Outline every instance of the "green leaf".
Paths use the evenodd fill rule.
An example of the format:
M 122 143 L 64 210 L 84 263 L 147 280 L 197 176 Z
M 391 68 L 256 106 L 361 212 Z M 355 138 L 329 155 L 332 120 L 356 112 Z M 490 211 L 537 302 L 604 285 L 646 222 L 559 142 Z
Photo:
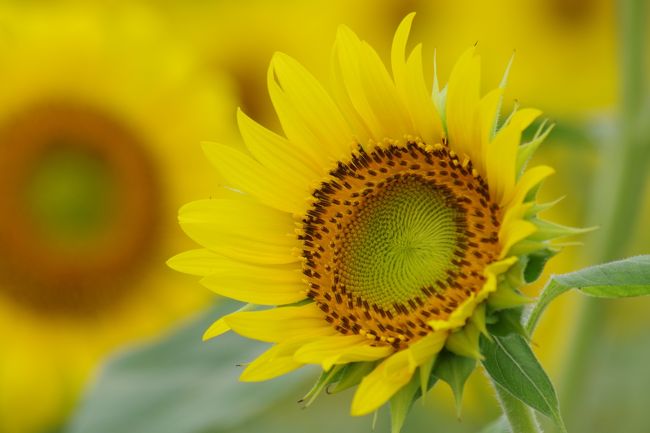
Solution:
M 433 375 L 445 382 L 450 386 L 454 395 L 456 404 L 457 414 L 460 418 L 461 405 L 464 387 L 467 380 L 476 367 L 476 360 L 470 358 L 459 356 L 448 351 L 444 351 L 439 354 L 433 371 Z
M 539 300 L 530 314 L 527 324 L 527 329 L 532 333 L 541 315 L 547 306 L 557 297 L 567 291 L 575 288 L 590 296 L 606 298 L 619 298 L 650 295 L 650 255 L 644 255 L 598 265 L 567 274 L 552 276 L 542 292 Z
M 503 416 L 489 424 L 478 433 L 509 433 L 510 431 L 507 420 L 504 416 Z
M 481 338 L 481 351 L 484 356 L 483 365 L 492 379 L 512 395 L 524 403 L 555 421 L 561 431 L 565 431 L 559 408 L 559 404 L 556 393 L 551 382 L 524 338 L 515 334 L 503 337 L 493 336 L 492 341 L 486 338 Z
M 202 342 L 201 337 L 204 331 L 216 318 L 235 309 L 232 303 L 224 302 L 162 339 L 118 355 L 105 365 L 95 383 L 87 392 L 67 431 L 69 433 L 179 433 L 193 433 L 228 430 L 265 411 L 279 399 L 298 394 L 305 381 L 305 373 L 292 374 L 272 381 L 261 383 L 242 383 L 237 379 L 242 370 L 235 365 L 254 359 L 263 349 L 262 345 L 230 333 L 210 342 Z
M 416 375 L 414 375 L 407 385 L 401 388 L 390 400 L 391 433 L 400 433 L 402 427 L 407 415 L 411 408 L 414 402 L 417 398 L 417 394 L 420 389 L 420 378 Z

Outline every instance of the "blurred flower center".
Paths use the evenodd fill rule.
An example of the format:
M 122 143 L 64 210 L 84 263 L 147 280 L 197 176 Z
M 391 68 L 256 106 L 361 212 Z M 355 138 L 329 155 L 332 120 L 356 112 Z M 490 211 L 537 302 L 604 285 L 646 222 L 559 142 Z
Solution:
M 26 203 L 34 224 L 45 236 L 64 245 L 73 245 L 86 242 L 108 228 L 111 213 L 115 212 L 115 180 L 108 164 L 97 155 L 74 149 L 76 147 L 63 142 L 42 155 L 41 160 L 33 167 L 34 171 L 27 186 Z
M 156 237 L 159 196 L 159 189 L 153 166 L 138 137 L 132 129 L 107 113 L 91 107 L 61 101 L 35 106 L 15 115 L 0 128 L 0 290 L 28 308 L 55 314 L 86 314 L 98 311 L 123 298 L 132 284 L 128 284 L 149 254 Z

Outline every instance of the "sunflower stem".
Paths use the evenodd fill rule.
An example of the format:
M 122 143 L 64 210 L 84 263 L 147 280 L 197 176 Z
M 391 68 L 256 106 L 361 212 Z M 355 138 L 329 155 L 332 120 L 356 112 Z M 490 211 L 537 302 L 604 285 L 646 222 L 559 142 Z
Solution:
M 594 193 L 595 201 L 606 204 L 599 208 L 599 214 L 604 215 L 600 243 L 593 258 L 596 263 L 620 258 L 625 254 L 638 224 L 640 210 L 644 199 L 650 153 L 650 128 L 643 128 L 642 112 L 646 96 L 644 67 L 646 59 L 645 34 L 646 0 L 619 0 L 619 25 L 621 60 L 621 109 L 619 122 L 620 130 L 619 143 L 609 147 L 599 178 L 608 180 L 608 185 L 598 185 Z M 576 410 L 581 400 L 579 396 L 584 392 L 589 370 L 587 367 L 607 318 L 606 304 L 595 298 L 585 298 L 575 328 L 572 350 L 561 381 L 561 395 L 565 413 L 578 417 Z
M 510 431 L 516 433 L 543 433 L 537 421 L 533 410 L 527 406 L 495 382 L 493 384 L 499 402 L 510 427 Z

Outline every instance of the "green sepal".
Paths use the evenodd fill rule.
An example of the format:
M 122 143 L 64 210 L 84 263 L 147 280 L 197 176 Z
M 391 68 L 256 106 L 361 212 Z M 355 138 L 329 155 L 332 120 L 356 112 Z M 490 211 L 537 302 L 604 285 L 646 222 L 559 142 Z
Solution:
M 390 400 L 391 433 L 400 433 L 401 429 L 410 410 L 413 404 L 417 400 L 420 387 L 420 380 L 419 375 L 413 375 L 409 383 L 400 389 Z
M 438 379 L 433 373 L 433 366 L 437 359 L 434 355 L 425 365 L 418 367 L 419 374 L 414 374 L 408 384 L 397 392 L 390 400 L 391 424 L 391 433 L 399 433 L 407 415 L 414 403 L 420 398 L 424 398 L 429 390 L 435 385 Z
M 537 280 L 541 275 L 547 262 L 560 251 L 552 248 L 545 248 L 545 249 L 532 253 L 528 256 L 526 265 L 523 273 L 524 281 L 527 283 L 531 283 Z
M 509 251 L 509 255 L 516 256 L 526 256 L 538 251 L 542 250 L 548 247 L 548 245 L 546 242 L 535 240 L 530 239 L 532 238 L 528 238 L 516 243 Z
M 468 322 L 464 327 L 450 334 L 445 345 L 448 350 L 462 356 L 477 359 L 477 360 L 482 358 L 479 346 L 479 341 L 480 331 L 472 322 Z
M 469 319 L 472 324 L 477 328 L 480 333 L 484 335 L 489 337 L 486 321 L 486 303 L 482 303 L 475 307 L 473 315 Z
M 545 119 L 541 124 L 532 140 L 521 145 L 518 150 L 516 165 L 516 174 L 517 172 L 519 177 L 525 171 L 526 167 L 532 156 L 553 129 L 555 125 L 547 125 L 547 121 Z
M 523 308 L 519 307 L 500 311 L 494 314 L 498 319 L 495 323 L 489 326 L 489 330 L 490 334 L 498 336 L 506 336 L 512 334 L 517 334 L 529 340 L 529 336 L 522 322 Z
M 495 293 L 491 294 L 487 301 L 487 304 L 490 310 L 495 311 L 510 309 L 515 308 L 533 303 L 535 299 L 526 296 L 508 286 L 509 287 L 500 287 Z
M 420 394 L 424 400 L 428 392 L 432 385 L 432 376 L 433 368 L 437 357 L 432 357 L 419 367 L 418 370 L 420 381 Z
M 328 371 L 323 371 L 316 382 L 310 390 L 298 403 L 303 403 L 304 407 L 309 407 L 322 392 L 326 388 L 333 383 L 338 381 L 345 365 L 335 365 Z
M 528 257 L 520 257 L 514 265 L 505 273 L 502 281 L 500 281 L 499 285 L 506 285 L 512 288 L 516 289 L 523 286 L 525 283 L 524 275 L 526 267 L 528 263 Z
M 563 225 L 536 218 L 529 220 L 537 226 L 537 231 L 531 235 L 528 239 L 534 241 L 544 241 L 566 237 L 587 233 L 595 230 L 595 227 L 583 228 L 577 228 Z
M 527 256 L 522 256 L 502 277 L 498 284 L 497 290 L 488 297 L 487 304 L 491 311 L 501 310 L 519 307 L 534 302 L 534 300 L 523 295 L 518 290 L 518 288 L 524 286 L 526 282 L 524 277 L 526 268 L 528 265 L 529 261 Z
M 359 384 L 363 378 L 375 368 L 377 362 L 357 362 L 353 363 L 345 364 L 338 376 L 338 382 L 334 384 L 328 390 L 328 392 L 334 394 L 353 387 Z
M 542 203 L 532 203 L 532 206 L 525 212 L 524 216 L 526 219 L 530 219 L 536 217 L 536 215 L 552 208 L 566 198 L 566 196 L 562 196 L 557 199 L 550 202 Z
M 432 374 L 449 385 L 454 395 L 458 419 L 461 414 L 462 398 L 465 384 L 467 380 L 476 367 L 476 360 L 471 358 L 460 356 L 445 350 L 439 354 Z

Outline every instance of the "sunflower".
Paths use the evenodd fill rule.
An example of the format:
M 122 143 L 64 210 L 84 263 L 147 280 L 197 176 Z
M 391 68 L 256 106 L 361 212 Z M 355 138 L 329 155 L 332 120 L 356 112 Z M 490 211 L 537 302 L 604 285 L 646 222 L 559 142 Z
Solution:
M 180 209 L 179 222 L 186 233 L 204 248 L 176 255 L 168 264 L 175 269 L 205 277 L 200 282 L 217 293 L 247 303 L 242 309 L 219 319 L 204 335 L 208 340 L 229 330 L 273 345 L 243 370 L 242 381 L 259 381 L 274 378 L 308 364 L 320 365 L 324 373 L 314 390 L 336 383 L 335 390 L 358 385 L 352 404 L 352 415 L 372 413 L 396 395 L 418 386 L 426 393 L 438 354 L 480 359 L 479 337 L 506 312 L 528 302 L 518 291 L 538 254 L 549 250 L 549 241 L 562 230 L 536 216 L 547 207 L 534 201 L 541 182 L 554 171 L 545 165 L 526 169 L 527 161 L 550 130 L 541 126 L 528 143 L 521 144 L 522 133 L 541 113 L 534 109 L 517 109 L 501 122 L 499 116 L 503 85 L 480 97 L 480 60 L 472 47 L 455 64 L 446 87 L 440 90 L 435 76 L 432 93 L 424 77 L 421 44 L 407 54 L 406 47 L 414 13 L 404 18 L 394 37 L 391 54 L 392 76 L 371 46 L 345 27 L 339 28 L 331 59 L 332 84 L 330 93 L 294 59 L 279 53 L 273 57 L 268 73 L 268 89 L 285 136 L 272 132 L 238 111 L 239 130 L 249 152 L 207 142 L 203 149 L 226 181 L 220 197 L 189 203 Z
M 203 294 L 173 290 L 183 281 L 161 268 L 158 263 L 188 243 L 173 221 L 164 217 L 190 198 L 190 184 L 217 182 L 199 151 L 195 159 L 190 151 L 180 160 L 178 143 L 197 141 L 206 134 L 229 134 L 226 122 L 215 124 L 230 103 L 229 86 L 201 73 L 189 52 L 164 40 L 154 16 L 145 9 L 122 7 L 105 14 L 98 8 L 71 7 L 3 7 L 0 23 L 0 249 L 0 432 L 33 432 L 59 423 L 74 403 L 81 387 L 101 358 L 119 345 L 150 336 L 209 301 Z

